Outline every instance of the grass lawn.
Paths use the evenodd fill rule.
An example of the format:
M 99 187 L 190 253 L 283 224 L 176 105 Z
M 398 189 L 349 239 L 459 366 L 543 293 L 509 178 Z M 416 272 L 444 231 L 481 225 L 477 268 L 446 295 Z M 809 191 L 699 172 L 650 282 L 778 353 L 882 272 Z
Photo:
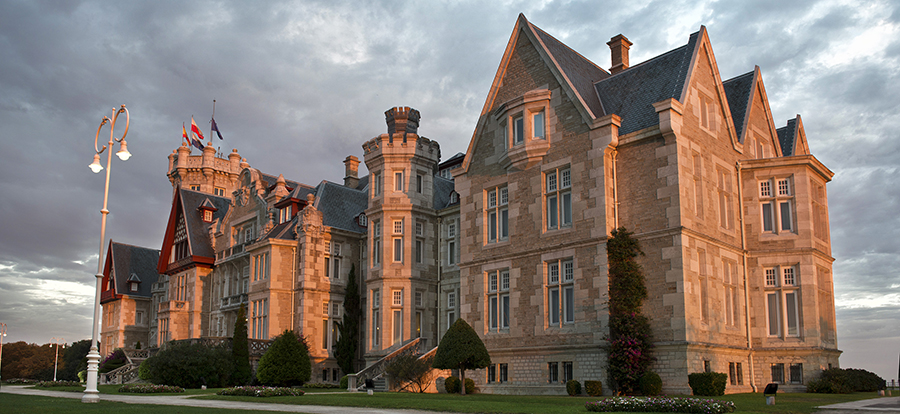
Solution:
M 381 408 L 405 408 L 438 411 L 473 413 L 487 412 L 492 413 L 585 413 L 584 403 L 599 399 L 595 397 L 542 396 L 516 396 L 477 394 L 467 396 L 443 394 L 381 393 L 369 396 L 365 393 L 323 394 L 309 394 L 299 397 L 277 397 L 261 399 L 249 397 L 204 396 L 195 398 L 252 401 L 261 401 L 288 404 L 342 406 Z M 841 395 L 795 393 L 797 394 L 778 394 L 775 406 L 765 406 L 765 399 L 762 394 L 734 394 L 713 398 L 715 399 L 734 402 L 738 413 L 764 413 L 768 414 L 793 413 L 803 414 L 815 412 L 815 407 L 825 405 L 877 397 L 876 393 L 861 393 Z
M 63 413 L 70 414 L 103 414 L 117 412 L 126 412 L 130 414 L 231 414 L 246 413 L 246 411 L 222 409 L 140 404 L 130 404 L 102 401 L 92 404 L 83 403 L 78 399 L 19 395 L 0 393 L 0 410 L 5 414 Z
M 185 393 L 154 393 L 150 394 L 125 392 L 123 393 L 117 392 L 121 385 L 98 385 L 98 391 L 102 394 L 113 394 L 136 395 L 150 396 L 155 395 L 213 395 L 222 388 L 210 388 L 206 390 L 198 389 L 185 389 Z M 83 393 L 85 388 L 83 386 L 63 387 L 43 387 L 31 386 L 28 388 L 51 391 L 57 391 L 76 392 Z

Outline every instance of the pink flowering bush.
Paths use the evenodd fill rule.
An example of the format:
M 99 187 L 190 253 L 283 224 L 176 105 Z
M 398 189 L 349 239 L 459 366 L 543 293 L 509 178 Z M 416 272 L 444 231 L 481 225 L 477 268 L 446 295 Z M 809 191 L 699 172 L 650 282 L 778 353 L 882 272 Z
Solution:
M 613 397 L 598 401 L 586 403 L 586 410 L 593 412 L 656 412 L 679 413 L 720 414 L 735 412 L 735 406 L 733 402 L 706 399 L 686 398 L 652 397 L 647 398 L 637 397 Z
M 300 396 L 305 395 L 303 391 L 299 389 L 283 387 L 246 386 L 232 387 L 234 388 L 223 389 L 216 393 L 219 395 L 234 396 L 269 397 L 284 396 Z
M 64 387 L 79 386 L 81 385 L 79 381 L 42 381 L 37 383 L 36 387 L 42 387 L 46 388 L 53 387 Z
M 126 384 L 119 388 L 117 392 L 144 393 L 183 393 L 184 391 L 183 387 L 165 385 L 143 384 Z

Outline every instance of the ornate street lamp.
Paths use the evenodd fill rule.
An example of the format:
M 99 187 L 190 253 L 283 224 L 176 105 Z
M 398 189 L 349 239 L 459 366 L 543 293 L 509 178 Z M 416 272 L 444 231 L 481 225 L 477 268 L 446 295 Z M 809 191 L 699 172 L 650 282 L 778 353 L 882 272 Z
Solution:
M 81 402 L 90 403 L 99 402 L 98 375 L 100 356 L 98 346 L 98 340 L 101 306 L 100 308 L 101 286 L 103 267 L 103 255 L 107 215 L 109 214 L 107 207 L 112 150 L 114 143 L 120 142 L 120 149 L 116 154 L 123 162 L 132 156 L 127 149 L 125 138 L 129 129 L 130 116 L 124 104 L 118 109 L 112 108 L 112 119 L 104 116 L 95 136 L 95 154 L 92 162 L 89 166 L 94 173 L 100 172 L 103 168 L 100 162 L 100 156 L 105 150 L 110 149 L 107 156 L 106 177 L 103 202 L 101 226 L 100 243 L 98 262 L 98 270 L 96 276 L 96 288 L 94 306 L 91 347 L 87 357 L 88 361 L 87 374 L 87 383 Z M 106 123 L 110 123 L 110 136 L 108 144 L 98 149 L 98 143 L 100 130 Z M 117 118 L 123 112 L 126 116 L 125 130 L 119 138 L 113 137 Z
M 7 325 L 4 323 L 0 322 L 0 368 L 2 368 L 2 351 L 3 339 L 7 334 Z M 0 374 L 0 382 L 2 382 L 2 374 Z
M 51 346 L 55 345 L 56 350 L 55 353 L 54 373 L 53 382 L 57 381 L 58 354 L 60 345 L 61 343 L 64 349 L 65 345 L 65 340 L 62 338 L 53 337 L 55 338 L 51 338 Z

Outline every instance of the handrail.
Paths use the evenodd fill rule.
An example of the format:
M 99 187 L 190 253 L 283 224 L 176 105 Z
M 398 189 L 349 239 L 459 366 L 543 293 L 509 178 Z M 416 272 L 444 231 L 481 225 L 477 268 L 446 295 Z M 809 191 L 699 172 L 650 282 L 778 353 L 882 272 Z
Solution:
M 358 372 L 357 374 L 358 384 L 361 384 L 360 388 L 365 387 L 365 380 L 369 379 L 373 379 L 383 374 L 388 363 L 397 356 L 404 355 L 408 353 L 417 352 L 419 343 L 422 338 L 415 338 L 403 345 L 396 350 L 385 356 L 373 364 Z

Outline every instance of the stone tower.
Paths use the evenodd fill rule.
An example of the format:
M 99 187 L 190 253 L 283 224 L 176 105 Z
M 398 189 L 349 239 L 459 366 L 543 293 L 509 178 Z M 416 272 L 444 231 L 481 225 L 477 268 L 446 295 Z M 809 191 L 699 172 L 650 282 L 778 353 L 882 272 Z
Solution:
M 235 148 L 226 158 L 217 156 L 215 148 L 211 144 L 206 146 L 199 155 L 191 155 L 192 149 L 185 142 L 168 156 L 169 162 L 167 175 L 174 188 L 179 187 L 230 198 L 232 194 L 239 186 L 239 176 L 241 171 L 250 165 L 242 158 Z
M 366 283 L 367 306 L 366 349 L 367 359 L 375 359 L 415 338 L 425 338 L 427 347 L 436 346 L 436 317 L 434 305 L 437 299 L 437 218 L 433 204 L 434 174 L 440 158 L 440 148 L 437 142 L 418 135 L 420 115 L 417 110 L 406 107 L 395 107 L 385 112 L 388 132 L 370 140 L 363 145 L 365 163 L 369 171 L 369 200 L 366 215 L 368 219 L 368 277 Z

